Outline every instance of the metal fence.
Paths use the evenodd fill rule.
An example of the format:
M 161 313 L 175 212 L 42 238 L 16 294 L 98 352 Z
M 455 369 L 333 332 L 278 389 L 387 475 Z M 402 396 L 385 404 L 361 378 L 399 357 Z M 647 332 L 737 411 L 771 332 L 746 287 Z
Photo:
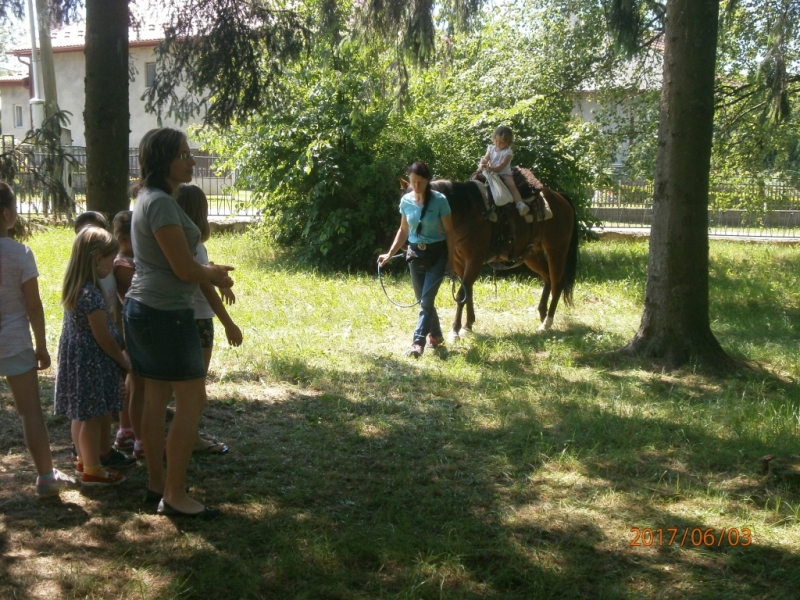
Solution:
M 215 168 L 219 157 L 201 154 L 195 156 L 194 177 L 192 183 L 202 188 L 208 197 L 209 205 L 209 215 L 219 217 L 251 217 L 258 214 L 258 210 L 252 201 L 252 194 L 251 190 L 234 188 L 238 177 L 237 173 Z M 53 216 L 47 202 L 32 175 L 32 171 L 41 163 L 40 154 L 35 152 L 29 154 L 20 152 L 16 154 L 20 161 L 18 175 L 13 184 L 17 198 L 19 213 L 26 216 Z M 75 203 L 76 213 L 86 209 L 86 148 L 74 146 L 65 149 L 76 163 L 68 172 L 65 184 Z M 138 157 L 138 148 L 131 148 L 129 152 L 129 176 L 132 187 L 138 179 L 139 174 Z M 3 146 L 3 154 L 10 150 Z
M 767 237 L 800 237 L 800 189 L 784 183 L 763 183 L 745 181 L 717 184 L 712 187 L 709 196 L 709 233 L 722 236 Z M 591 205 L 593 214 L 605 228 L 623 228 L 643 229 L 651 227 L 653 216 L 653 184 L 634 184 L 619 182 L 612 187 L 596 190 Z
M 784 183 L 758 183 L 742 181 L 719 184 L 712 187 L 709 200 L 709 233 L 722 236 L 769 237 L 800 237 L 800 189 Z M 645 229 L 651 226 L 653 215 L 653 184 L 626 183 L 621 181 L 611 187 L 595 190 L 590 210 L 605 228 L 622 228 Z M 193 183 L 203 189 L 209 199 L 209 215 L 217 217 L 254 217 L 259 211 L 252 199 L 254 193 L 243 186 L 235 186 L 239 174 L 218 168 L 220 162 L 217 156 L 197 154 Z M 40 161 L 35 153 L 17 153 L 21 160 L 18 177 L 14 184 L 20 214 L 49 216 L 50 209 L 31 173 Z M 68 147 L 68 151 L 77 163 L 68 176 L 68 187 L 75 202 L 77 212 L 85 210 L 86 188 L 86 147 Z M 131 148 L 129 154 L 129 174 L 132 185 L 138 178 L 138 148 Z M 4 155 L 9 151 L 7 138 L 3 136 L 0 140 L 0 148 Z

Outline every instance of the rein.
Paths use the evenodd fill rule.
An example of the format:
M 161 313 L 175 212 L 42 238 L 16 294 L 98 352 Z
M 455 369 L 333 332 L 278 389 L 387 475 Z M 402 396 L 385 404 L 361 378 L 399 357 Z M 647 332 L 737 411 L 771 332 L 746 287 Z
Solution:
M 450 275 L 451 285 L 451 292 L 454 302 L 459 305 L 465 305 L 468 299 L 468 295 L 461 279 L 455 272 Z M 390 303 L 399 308 L 411 308 L 421 304 L 421 299 L 412 304 L 404 305 L 395 301 L 390 297 L 383 280 L 383 275 L 379 264 L 377 270 L 378 277 L 383 291 Z M 404 252 L 400 252 L 390 258 L 388 262 L 397 258 L 405 256 Z M 464 292 L 464 299 L 460 301 L 457 296 L 462 289 Z M 460 289 L 456 293 L 456 280 L 460 285 Z M 439 281 L 442 281 L 447 275 L 443 275 Z

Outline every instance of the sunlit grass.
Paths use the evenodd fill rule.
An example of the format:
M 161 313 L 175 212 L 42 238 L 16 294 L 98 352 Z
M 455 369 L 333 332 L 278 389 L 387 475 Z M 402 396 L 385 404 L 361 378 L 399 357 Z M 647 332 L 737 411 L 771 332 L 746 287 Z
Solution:
M 632 338 L 641 317 L 647 266 L 647 242 L 584 244 L 573 309 L 560 305 L 552 331 L 536 333 L 539 281 L 522 273 L 496 278 L 485 272 L 476 287 L 477 334 L 439 354 L 427 352 L 419 362 L 405 356 L 416 318 L 415 309 L 398 310 L 387 301 L 374 274 L 327 274 L 303 269 L 273 253 L 253 234 L 212 238 L 208 245 L 212 261 L 235 266 L 237 302 L 229 311 L 246 335 L 242 348 L 227 348 L 219 326 L 203 428 L 222 437 L 233 448 L 226 457 L 196 457 L 189 472 L 194 494 L 223 508 L 224 518 L 210 524 L 176 524 L 156 516 L 137 499 L 145 480 L 141 467 L 120 490 L 63 494 L 63 506 L 32 503 L 31 469 L 7 393 L 3 392 L 0 537 L 9 552 L 51 556 L 51 566 L 38 575 L 15 562 L 0 583 L 0 597 L 31 596 L 42 578 L 50 584 L 48 597 L 401 598 L 792 597 L 800 580 L 800 495 L 792 480 L 761 481 L 757 459 L 766 453 L 795 454 L 800 426 L 797 355 L 800 257 L 794 247 L 711 242 L 711 325 L 726 351 L 755 363 L 757 369 L 721 380 L 686 369 L 671 373 L 609 354 Z M 72 233 L 54 229 L 30 239 L 38 260 L 51 352 L 55 354 L 61 319 L 58 297 Z M 656 545 L 631 547 L 632 528 L 752 530 L 752 546 Z M 51 418 L 51 437 L 62 467 L 66 461 L 67 424 Z M 402 271 L 387 280 L 392 297 L 408 297 L 409 279 Z M 445 329 L 452 317 L 453 304 L 444 289 L 438 301 Z

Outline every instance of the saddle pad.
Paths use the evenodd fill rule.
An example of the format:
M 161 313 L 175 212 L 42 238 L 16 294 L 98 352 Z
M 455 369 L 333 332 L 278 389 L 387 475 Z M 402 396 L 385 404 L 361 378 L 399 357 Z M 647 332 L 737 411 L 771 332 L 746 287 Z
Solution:
M 512 176 L 515 184 L 518 189 L 523 200 L 528 200 L 536 196 L 543 190 L 544 186 L 535 176 L 530 170 L 517 167 L 512 167 Z

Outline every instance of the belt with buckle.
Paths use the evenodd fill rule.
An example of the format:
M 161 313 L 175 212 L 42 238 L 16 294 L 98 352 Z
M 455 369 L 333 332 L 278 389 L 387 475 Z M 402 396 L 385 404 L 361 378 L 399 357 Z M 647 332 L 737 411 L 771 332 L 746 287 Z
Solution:
M 416 245 L 418 249 L 424 251 L 427 249 L 427 245 L 424 243 L 417 243 Z

